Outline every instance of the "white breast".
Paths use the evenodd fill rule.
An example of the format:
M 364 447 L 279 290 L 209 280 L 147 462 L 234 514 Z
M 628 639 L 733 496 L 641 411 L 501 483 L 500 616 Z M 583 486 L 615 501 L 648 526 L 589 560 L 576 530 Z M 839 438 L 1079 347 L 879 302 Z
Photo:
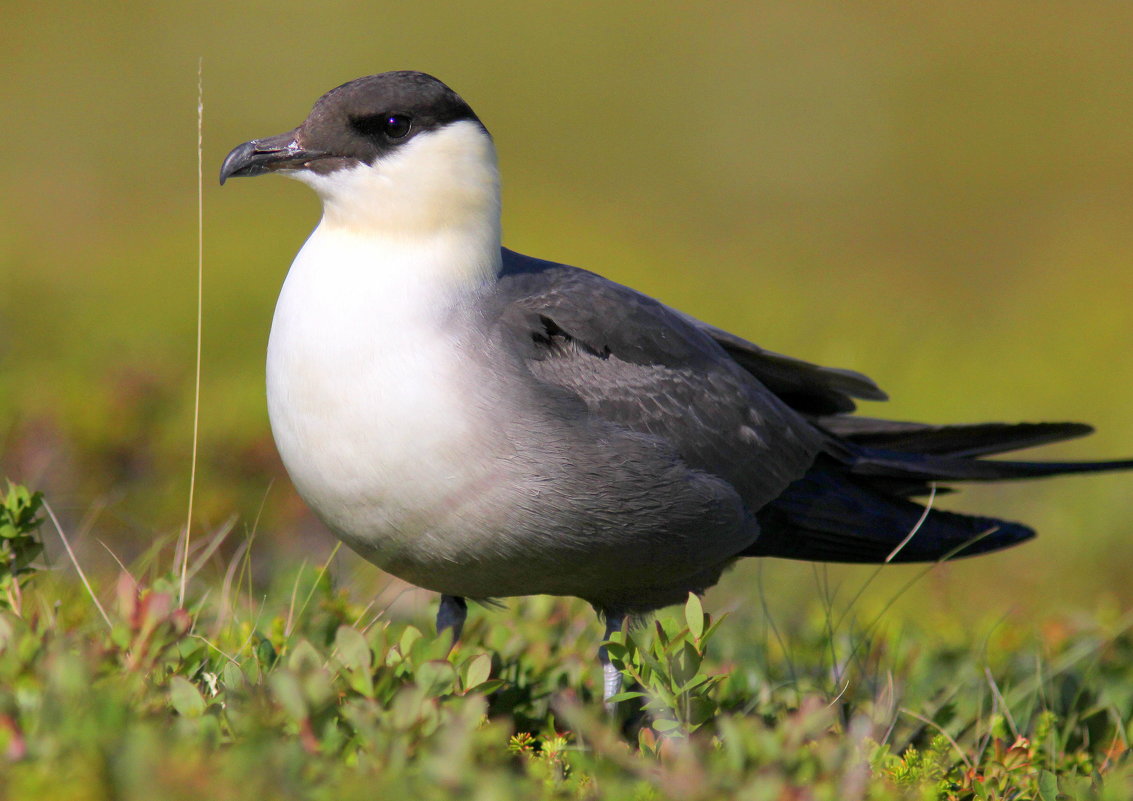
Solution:
M 418 541 L 444 525 L 444 518 L 466 514 L 492 484 L 502 445 L 496 436 L 489 389 L 473 361 L 461 357 L 460 346 L 475 334 L 464 314 L 483 276 L 454 274 L 454 265 L 468 264 L 469 243 L 456 236 L 431 238 L 426 248 L 417 240 L 377 237 L 320 225 L 297 256 L 280 295 L 269 341 L 267 369 L 269 417 L 280 454 L 299 493 L 342 539 L 381 564 L 403 557 L 405 549 L 429 548 L 443 559 L 444 544 Z

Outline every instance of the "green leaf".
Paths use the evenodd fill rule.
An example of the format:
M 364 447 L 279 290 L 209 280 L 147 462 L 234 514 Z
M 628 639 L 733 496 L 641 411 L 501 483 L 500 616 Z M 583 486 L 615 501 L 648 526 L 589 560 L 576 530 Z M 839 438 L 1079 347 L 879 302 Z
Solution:
M 245 676 L 239 665 L 232 662 L 226 661 L 221 672 L 221 677 L 223 685 L 227 690 L 239 689 L 244 687 L 247 683 Z
M 703 633 L 705 624 L 705 617 L 700 599 L 696 594 L 690 592 L 685 607 L 685 620 L 690 632 L 696 640 L 700 639 Z
M 652 721 L 651 726 L 654 730 L 660 733 L 670 733 L 682 727 L 679 721 L 668 719 L 656 719 Z
M 611 703 L 616 703 L 637 698 L 646 697 L 645 693 L 638 691 L 623 691 L 610 697 L 607 701 Z
M 1011 732 L 1007 724 L 1005 717 L 1001 714 L 995 714 L 991 716 L 989 723 L 989 728 L 993 736 L 998 739 L 1010 742 L 1011 738 Z
M 268 678 L 269 685 L 275 698 L 291 718 L 295 720 L 301 720 L 307 717 L 308 709 L 306 700 L 298 678 L 292 673 L 280 670 L 271 674 Z
M 428 698 L 420 687 L 411 687 L 399 693 L 395 698 L 390 710 L 390 716 L 394 726 L 402 730 L 407 730 L 416 725 L 427 717 L 431 706 L 434 702 Z
M 683 690 L 697 676 L 703 659 L 693 643 L 686 641 L 683 646 L 680 656 L 674 660 L 672 675 L 674 679 L 676 689 Z
M 502 679 L 497 678 L 495 679 L 489 679 L 469 689 L 474 691 L 478 694 L 489 695 L 509 683 Z
M 453 691 L 457 678 L 454 666 L 447 661 L 431 660 L 420 664 L 416 669 L 413 676 L 413 681 L 428 696 L 435 697 L 449 694 Z
M 169 687 L 170 702 L 177 713 L 186 718 L 194 718 L 199 717 L 206 711 L 206 702 L 199 690 L 193 683 L 181 676 L 175 675 L 170 678 Z
M 717 704 L 710 699 L 702 696 L 691 698 L 689 705 L 689 717 L 687 722 L 693 730 L 703 725 L 713 718 L 717 710 Z
M 1042 770 L 1039 775 L 1038 784 L 1039 797 L 1041 801 L 1057 801 L 1058 791 L 1058 784 L 1056 775 L 1050 771 Z
M 354 628 L 343 625 L 336 631 L 335 644 L 335 654 L 350 687 L 368 699 L 374 697 L 374 686 L 372 664 L 372 652 L 364 636 Z
M 257 659 L 261 665 L 272 668 L 278 659 L 278 653 L 269 639 L 257 633 L 258 641 L 255 651 Z
M 309 707 L 314 710 L 320 710 L 324 708 L 334 700 L 336 694 L 329 672 L 321 668 L 316 668 L 306 672 L 301 678 L 301 686 Z
M 311 671 L 320 668 L 323 660 L 313 645 L 305 639 L 301 639 L 293 648 L 286 663 L 290 669 L 299 672 Z
M 605 643 L 605 647 L 611 659 L 621 660 L 625 660 L 626 656 L 628 652 L 628 648 L 625 644 L 613 641 Z
M 403 632 L 398 644 L 398 648 L 402 656 L 406 658 L 410 655 L 414 644 L 423 636 L 419 630 L 412 626 L 407 626 Z
M 492 661 L 489 654 L 483 653 L 469 659 L 464 665 L 462 686 L 465 692 L 486 682 L 490 676 Z
M 335 648 L 339 660 L 348 670 L 368 673 L 372 666 L 372 654 L 364 636 L 357 630 L 349 626 L 343 625 L 337 629 L 335 639 Z

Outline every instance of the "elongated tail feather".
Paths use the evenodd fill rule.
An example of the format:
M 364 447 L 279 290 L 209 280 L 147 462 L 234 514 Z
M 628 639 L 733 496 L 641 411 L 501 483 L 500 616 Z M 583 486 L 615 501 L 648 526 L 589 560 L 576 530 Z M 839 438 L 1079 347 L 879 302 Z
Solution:
M 882 493 L 858 480 L 820 467 L 796 482 L 758 515 L 762 534 L 743 556 L 769 556 L 816 561 L 862 563 L 901 562 L 924 562 L 975 555 L 1005 548 L 1034 537 L 1034 531 L 1021 524 L 989 517 L 972 516 L 926 508 L 914 502 Z

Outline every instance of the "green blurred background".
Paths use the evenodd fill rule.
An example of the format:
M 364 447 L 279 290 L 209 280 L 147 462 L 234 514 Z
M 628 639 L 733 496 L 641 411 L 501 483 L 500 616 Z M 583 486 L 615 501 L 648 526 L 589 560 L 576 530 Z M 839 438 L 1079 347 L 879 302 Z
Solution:
M 210 532 L 235 513 L 240 533 L 257 527 L 260 563 L 296 553 L 317 559 L 333 545 L 292 492 L 274 454 L 262 399 L 263 357 L 273 302 L 287 265 L 319 216 L 317 201 L 305 187 L 273 178 L 216 186 L 219 161 L 233 145 L 297 125 L 321 92 L 362 74 L 409 67 L 434 73 L 462 93 L 496 136 L 505 183 L 504 240 L 517 250 L 594 269 L 770 348 L 870 374 L 894 399 L 865 413 L 938 421 L 1081 419 L 1097 425 L 1098 436 L 1046 451 L 1053 458 L 1133 455 L 1133 5 L 1126 3 L 752 3 L 746 4 L 333 2 L 88 4 L 7 0 L 0 9 L 5 168 L 0 174 L 0 473 L 45 491 L 93 570 L 114 568 L 103 543 L 125 560 L 182 526 L 188 496 L 196 303 L 197 64 L 204 70 L 204 357 L 196 531 Z M 1027 520 L 1042 538 L 1015 551 L 945 567 L 906 594 L 902 609 L 936 609 L 959 621 L 985 615 L 1037 620 L 1052 612 L 1133 606 L 1133 475 L 981 488 L 947 499 L 947 505 Z M 749 607 L 754 576 L 789 610 L 828 580 L 851 594 L 869 572 L 772 563 L 734 570 L 709 605 Z M 364 592 L 385 586 L 377 571 L 343 557 L 339 569 Z M 913 573 L 895 568 L 874 591 L 881 600 Z

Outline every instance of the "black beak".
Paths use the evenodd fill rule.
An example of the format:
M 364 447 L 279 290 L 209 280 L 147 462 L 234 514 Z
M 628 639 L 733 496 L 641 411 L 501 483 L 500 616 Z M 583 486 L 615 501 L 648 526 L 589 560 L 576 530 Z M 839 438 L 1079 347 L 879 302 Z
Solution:
M 260 175 L 267 172 L 290 168 L 298 169 L 311 161 L 327 157 L 325 153 L 305 149 L 297 142 L 297 129 L 286 133 L 271 137 L 249 141 L 234 148 L 227 156 L 222 165 L 219 178 L 222 186 L 229 177 L 244 177 Z

